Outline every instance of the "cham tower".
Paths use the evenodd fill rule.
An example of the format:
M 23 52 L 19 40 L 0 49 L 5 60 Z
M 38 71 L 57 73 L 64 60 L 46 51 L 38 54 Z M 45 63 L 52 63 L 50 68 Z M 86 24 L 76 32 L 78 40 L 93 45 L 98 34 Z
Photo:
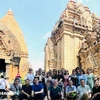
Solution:
M 72 69 L 76 68 L 77 67 L 81 67 L 86 70 L 86 69 L 90 67 L 94 69 L 97 68 L 99 68 L 100 64 L 98 60 L 100 60 L 100 58 L 96 56 L 97 58 L 91 56 L 95 56 L 92 52 L 96 45 L 99 49 L 99 46 L 97 46 L 98 43 L 93 41 L 96 41 L 97 33 L 98 28 L 100 31 L 100 27 L 98 24 L 100 20 L 94 13 L 92 13 L 88 7 L 84 5 L 74 1 L 70 0 L 67 5 L 65 9 L 61 15 L 59 19 L 56 23 L 53 30 L 52 31 L 50 39 L 49 37 L 48 39 L 44 49 L 45 54 L 44 65 L 46 71 L 48 71 L 50 69 L 59 69 L 63 68 L 68 69 L 71 74 Z M 88 59 L 90 56 L 91 61 Z M 98 63 L 96 62 L 97 60 L 98 62 Z M 99 73 L 97 72 L 96 72 L 97 74 Z M 94 53 L 96 53 L 95 51 Z M 95 62 L 94 60 L 95 58 Z M 94 45 L 95 43 L 95 46 Z
M 17 72 L 18 74 L 19 72 L 22 77 L 25 77 L 25 75 L 27 72 L 28 66 L 29 68 L 28 59 L 28 52 L 26 44 L 24 38 L 23 34 L 15 18 L 13 13 L 10 9 L 3 18 L 0 19 L 0 52 L 3 52 L 1 53 L 0 54 L 0 72 L 4 72 L 2 73 L 7 77 L 9 77 L 9 80 L 12 81 L 15 77 L 17 74 Z

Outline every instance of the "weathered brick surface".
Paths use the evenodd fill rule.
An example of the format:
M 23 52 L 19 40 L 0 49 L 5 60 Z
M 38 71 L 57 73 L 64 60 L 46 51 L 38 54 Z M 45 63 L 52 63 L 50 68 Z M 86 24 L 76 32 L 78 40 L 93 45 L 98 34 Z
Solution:
M 88 7 L 85 6 L 74 1 L 70 1 L 65 9 L 61 15 L 60 18 L 55 25 L 50 38 L 52 42 L 53 46 L 54 54 L 54 59 L 57 63 L 56 68 L 59 69 L 63 68 L 68 69 L 71 74 L 72 69 L 77 68 L 75 67 L 79 66 L 79 61 L 77 57 L 78 56 L 79 56 L 78 52 L 79 52 L 81 44 L 83 40 L 87 33 L 91 33 L 92 29 L 92 26 L 96 24 L 99 20 L 99 19 L 93 12 L 91 15 L 91 12 Z M 47 72 L 47 69 L 50 69 L 48 62 L 48 60 L 52 59 L 52 57 L 47 59 L 48 55 L 52 53 L 49 50 L 45 49 L 45 68 Z M 46 47 L 49 48 L 51 47 L 50 43 L 48 46 L 48 40 L 47 43 Z M 87 63 L 89 64 L 88 60 Z M 86 65 L 85 63 L 84 65 Z M 57 49 L 54 49 L 55 48 Z
M 18 52 L 20 55 L 21 59 L 19 67 L 19 72 L 22 77 L 25 77 L 26 72 L 27 73 L 29 65 L 28 62 L 28 52 L 26 44 L 24 38 L 23 34 L 16 20 L 12 11 L 10 10 L 9 10 L 4 17 L 0 19 L 0 23 L 3 23 L 7 28 L 7 30 L 10 30 L 8 31 L 7 32 L 5 27 L 3 27 L 5 31 L 4 30 L 5 34 L 7 34 L 8 34 L 9 31 L 9 34 L 12 34 L 8 36 L 10 37 L 8 38 L 7 39 L 7 35 L 4 36 L 6 36 L 6 39 L 4 39 L 6 44 L 6 45 L 9 47 L 5 49 L 10 49 L 8 50 L 13 49 L 14 51 L 18 51 Z M 16 75 L 18 72 L 18 67 L 12 66 L 12 64 L 9 64 L 9 69 L 8 67 L 6 71 L 8 72 L 7 75 L 9 78 L 10 76 L 10 81 L 12 81 L 12 80 Z M 3 57 L 3 59 L 9 59 L 9 57 L 7 55 L 3 56 L 5 57 L 1 56 L 0 57 L 1 58 Z M 10 47 L 7 43 L 10 38 Z M 14 42 L 15 40 L 15 44 Z M 16 38 L 13 38 L 14 37 Z
M 0 19 L 1 21 L 2 19 L 2 21 L 10 30 L 15 36 L 16 37 L 18 41 L 21 46 L 21 51 L 25 52 L 27 55 L 28 52 L 24 38 L 22 31 L 19 26 L 14 16 L 12 11 L 10 10 L 9 10 L 4 17 Z

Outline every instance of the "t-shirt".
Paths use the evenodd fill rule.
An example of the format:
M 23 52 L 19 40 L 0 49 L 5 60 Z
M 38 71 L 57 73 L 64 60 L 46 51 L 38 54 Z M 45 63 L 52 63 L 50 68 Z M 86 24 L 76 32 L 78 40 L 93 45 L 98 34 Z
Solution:
M 74 84 L 77 88 L 78 84 L 78 80 L 77 75 L 71 75 L 71 79 L 73 82 L 73 86 Z
M 87 85 L 83 86 L 85 87 L 79 86 L 78 85 L 77 92 L 79 94 L 79 98 L 80 98 L 82 97 L 84 93 L 88 93 L 87 94 L 91 92 L 91 90 L 89 86 Z M 79 99 L 79 100 L 80 100 L 81 99 Z
M 35 75 L 34 79 L 35 78 L 38 78 L 39 81 L 42 82 L 43 76 L 41 75 Z
M 85 80 L 85 83 L 87 83 L 87 76 L 84 74 L 76 76 L 78 77 L 78 85 L 80 85 L 80 80 L 83 79 Z
M 95 87 L 94 86 L 92 91 L 94 96 L 95 92 L 96 93 L 100 92 L 100 85 L 98 88 Z
M 6 80 L 2 78 L 0 80 L 0 89 L 5 89 L 6 87 Z
M 59 75 L 58 77 L 58 81 L 60 81 L 61 78 L 63 83 L 64 81 L 64 76 L 63 75 Z
M 32 87 L 32 91 L 37 92 L 42 91 L 40 90 L 44 89 L 43 85 L 40 83 L 37 85 L 34 84 Z
M 22 88 L 22 90 L 30 95 L 31 95 L 32 90 L 32 86 L 31 85 L 27 86 L 28 85 L 23 85 Z
M 58 79 L 58 75 L 54 75 L 53 74 L 52 79 Z
M 72 85 L 72 87 L 68 86 L 66 88 L 66 93 L 73 91 L 76 91 L 76 86 Z
M 15 87 L 14 83 L 10 85 L 10 90 L 16 94 L 20 94 L 19 93 L 21 89 L 20 85 L 16 85 Z
M 25 79 L 29 79 L 31 81 L 30 85 L 32 85 L 33 84 L 34 74 L 30 73 L 32 74 L 28 73 L 25 78 Z
M 61 94 L 61 89 L 58 85 L 55 89 L 53 86 L 51 86 L 47 89 L 51 92 L 50 93 L 51 98 L 53 96 L 57 96 L 60 92 Z

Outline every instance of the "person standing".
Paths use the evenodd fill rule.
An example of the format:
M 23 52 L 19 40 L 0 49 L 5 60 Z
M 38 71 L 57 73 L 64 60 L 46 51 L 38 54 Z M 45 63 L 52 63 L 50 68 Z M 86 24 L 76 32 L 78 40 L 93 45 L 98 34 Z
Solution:
M 64 82 L 64 77 L 61 71 L 59 69 L 58 74 L 58 84 L 61 88 L 61 90 L 63 90 Z
M 46 97 L 48 93 L 47 92 L 48 92 L 48 88 L 52 83 L 52 78 L 50 72 L 47 72 L 46 75 L 45 80 L 46 88 Z
M 47 81 L 52 81 L 52 78 L 50 72 L 47 72 L 46 75 L 45 79 L 45 83 L 47 83 Z
M 38 71 L 39 78 L 39 82 L 42 82 L 43 75 L 42 74 L 42 69 L 40 67 Z
M 35 73 L 35 74 L 34 78 L 38 78 L 39 80 L 39 74 L 38 69 Z
M 80 84 L 80 80 L 83 79 L 84 79 L 86 85 L 87 81 L 87 78 L 85 73 L 84 70 L 80 69 L 80 74 L 76 77 L 78 77 L 78 87 Z
M 76 74 L 76 70 L 74 68 L 72 71 L 72 75 L 70 76 L 72 81 L 73 81 L 73 86 L 74 84 L 77 88 L 78 84 L 78 78 Z
M 92 89 L 94 85 L 94 75 L 89 67 L 87 70 L 87 86 L 88 84 L 91 90 L 92 90 Z
M 58 83 L 62 83 L 60 82 L 64 83 L 64 77 L 61 71 L 59 69 L 58 74 Z
M 61 71 L 64 76 L 65 71 L 64 67 L 63 69 L 62 67 Z
M 52 77 L 53 81 L 54 79 L 58 79 L 58 76 L 56 68 L 55 70 L 54 68 Z
M 34 76 L 32 68 L 29 68 L 29 71 L 26 75 L 25 79 L 29 79 L 30 85 L 33 85 Z
M 67 69 L 64 74 L 64 88 L 66 91 L 66 86 L 68 86 L 69 78 L 69 73 Z

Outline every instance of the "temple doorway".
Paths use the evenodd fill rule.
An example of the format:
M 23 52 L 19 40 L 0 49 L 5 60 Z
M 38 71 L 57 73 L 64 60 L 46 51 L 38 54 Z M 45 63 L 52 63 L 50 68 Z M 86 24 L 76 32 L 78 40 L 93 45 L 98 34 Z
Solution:
M 5 76 L 6 70 L 6 66 L 5 59 L 0 59 L 0 76 L 1 74 Z

